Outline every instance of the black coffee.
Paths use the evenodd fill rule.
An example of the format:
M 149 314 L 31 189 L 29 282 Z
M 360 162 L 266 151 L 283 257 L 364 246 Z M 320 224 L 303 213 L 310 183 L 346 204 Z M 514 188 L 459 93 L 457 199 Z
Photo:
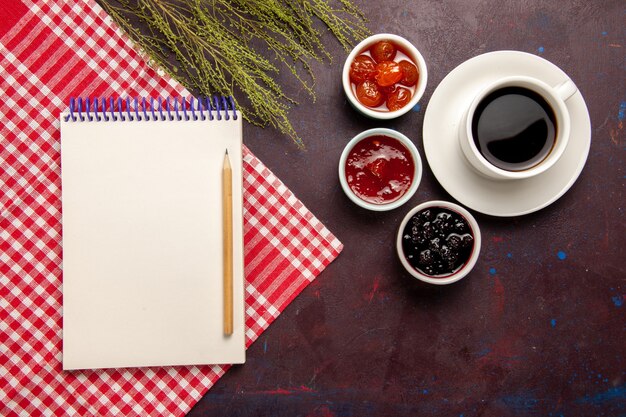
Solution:
M 538 94 L 525 88 L 517 87 L 506 87 L 495 91 L 484 98 L 477 107 L 472 122 L 472 133 L 474 141 L 481 154 L 493 165 L 502 169 L 510 171 L 520 171 L 531 168 L 544 160 L 551 151 L 556 137 L 556 120 L 553 110 L 545 100 Z

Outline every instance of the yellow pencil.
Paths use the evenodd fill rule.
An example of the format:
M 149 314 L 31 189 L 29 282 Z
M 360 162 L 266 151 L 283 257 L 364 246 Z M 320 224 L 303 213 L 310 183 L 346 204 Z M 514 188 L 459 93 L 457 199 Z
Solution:
M 224 290 L 224 335 L 231 335 L 233 332 L 233 257 L 232 200 L 232 171 L 227 150 L 226 149 L 223 165 L 223 175 L 222 179 L 223 191 L 223 261 L 224 263 L 223 268 L 224 274 L 223 278 Z

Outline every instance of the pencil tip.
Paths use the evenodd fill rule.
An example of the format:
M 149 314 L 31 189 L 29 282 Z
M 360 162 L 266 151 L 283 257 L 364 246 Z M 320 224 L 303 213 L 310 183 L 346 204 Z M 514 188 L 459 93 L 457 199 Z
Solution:
M 228 150 L 227 148 L 225 154 L 228 155 Z

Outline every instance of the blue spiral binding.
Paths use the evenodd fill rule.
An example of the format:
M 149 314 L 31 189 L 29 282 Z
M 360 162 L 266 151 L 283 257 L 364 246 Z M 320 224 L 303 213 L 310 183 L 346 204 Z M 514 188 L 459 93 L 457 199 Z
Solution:
M 88 97 L 84 99 L 86 113 L 86 117 L 88 121 L 93 121 L 92 115 L 91 114 L 90 101 L 89 97 Z
M 109 119 L 106 113 L 106 100 L 103 96 L 103 98 L 101 98 L 101 111 L 103 115 L 102 117 L 105 121 L 109 121 Z
M 158 97 L 158 99 L 142 97 L 127 98 L 99 97 L 71 97 L 69 101 L 69 110 L 64 120 L 73 122 L 94 121 L 178 121 L 216 120 L 238 120 L 236 104 L 232 96 L 195 97 L 191 96 L 188 101 L 186 97 L 176 98 L 164 98 Z
M 174 120 L 173 115 L 172 117 L 171 110 L 170 99 L 168 96 L 167 101 L 167 108 L 168 120 Z
M 125 120 L 124 116 L 122 112 L 122 100 L 123 99 L 119 98 L 117 100 L 117 109 L 119 116 L 118 115 L 119 119 L 117 120 Z
M 213 103 L 215 107 L 215 109 L 217 113 L 217 119 L 222 121 L 221 108 L 218 96 L 214 96 L 213 99 Z
M 194 121 L 199 119 L 194 111 L 193 102 L 193 97 L 191 97 L 190 102 L 190 112 L 192 116 L 191 116 Z
M 111 97 L 109 100 L 109 108 L 110 116 L 111 120 L 115 121 L 117 120 L 114 111 L 114 99 Z
M 184 120 L 188 121 L 189 119 L 187 113 L 186 106 L 186 102 L 185 98 L 182 98 L 181 101 L 182 110 L 184 115 Z
M 191 115 L 192 113 L 193 120 L 199 120 L 202 116 L 201 107 L 200 107 L 198 102 L 196 98 L 196 106 L 195 110 L 193 105 L 194 101 L 194 97 L 192 97 L 190 98 L 191 106 Z
M 214 118 L 210 101 L 208 97 L 205 97 L 206 108 L 209 114 L 209 120 L 214 120 Z
M 135 114 L 136 120 L 141 120 L 141 118 L 138 111 L 138 100 L 136 96 L 134 99 L 134 104 Z
M 147 106 L 145 97 L 143 97 L 142 100 L 142 107 L 144 116 L 144 120 L 149 121 L 147 120 L 151 120 L 150 119 L 147 113 Z
M 80 120 L 83 121 L 84 121 L 84 115 L 82 111 L 82 105 L 83 101 L 82 98 L 78 98 L 77 103 L 77 112 Z
M 127 97 L 126 100 L 126 111 L 128 119 L 128 120 L 133 121 L 135 120 L 131 114 L 131 106 L 130 97 Z
M 154 111 L 154 98 L 150 98 L 150 107 L 152 118 L 152 120 L 156 120 L 156 115 Z

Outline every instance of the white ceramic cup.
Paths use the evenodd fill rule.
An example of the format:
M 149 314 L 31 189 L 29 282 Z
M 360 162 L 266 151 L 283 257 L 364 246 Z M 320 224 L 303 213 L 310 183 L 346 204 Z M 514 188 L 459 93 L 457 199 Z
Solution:
M 428 76 L 426 63 L 423 57 L 416 47 L 404 38 L 394 34 L 383 33 L 370 36 L 359 43 L 351 52 L 348 56 L 344 64 L 342 75 L 342 83 L 345 94 L 349 102 L 357 111 L 366 116 L 374 119 L 383 120 L 387 120 L 399 117 L 411 110 L 419 101 L 425 92 Z M 355 88 L 350 80 L 350 68 L 352 63 L 356 57 L 366 51 L 378 42 L 383 40 L 390 41 L 398 45 L 407 56 L 414 62 L 418 69 L 419 74 L 419 78 L 411 99 L 404 107 L 394 111 L 383 111 L 370 108 L 360 103 L 356 96 Z
M 462 116 L 458 134 L 461 150 L 470 164 L 482 175 L 498 180 L 511 180 L 528 178 L 538 175 L 552 167 L 559 159 L 566 148 L 570 134 L 570 116 L 565 101 L 575 94 L 579 90 L 569 78 L 558 84 L 551 86 L 538 79 L 525 76 L 512 76 L 499 79 L 489 84 L 480 90 Z M 472 131 L 472 125 L 476 109 L 487 96 L 496 91 L 508 87 L 519 87 L 527 89 L 541 96 L 551 108 L 554 114 L 556 126 L 555 140 L 551 150 L 545 158 L 530 168 L 519 171 L 510 171 L 495 166 L 482 155 L 475 142 Z

